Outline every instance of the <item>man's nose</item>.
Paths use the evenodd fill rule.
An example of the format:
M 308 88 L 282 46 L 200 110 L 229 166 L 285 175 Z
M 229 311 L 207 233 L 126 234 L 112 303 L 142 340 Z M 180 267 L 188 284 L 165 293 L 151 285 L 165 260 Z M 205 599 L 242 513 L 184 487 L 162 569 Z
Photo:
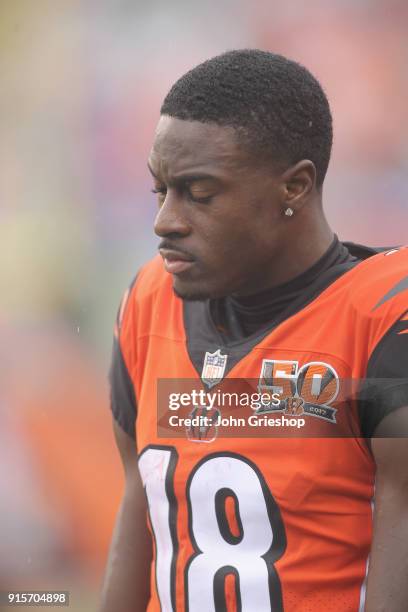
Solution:
M 190 232 L 190 227 L 183 211 L 184 207 L 181 198 L 177 197 L 177 194 L 173 194 L 168 190 L 164 201 L 155 219 L 154 228 L 156 235 L 163 237 L 173 234 L 186 235 Z

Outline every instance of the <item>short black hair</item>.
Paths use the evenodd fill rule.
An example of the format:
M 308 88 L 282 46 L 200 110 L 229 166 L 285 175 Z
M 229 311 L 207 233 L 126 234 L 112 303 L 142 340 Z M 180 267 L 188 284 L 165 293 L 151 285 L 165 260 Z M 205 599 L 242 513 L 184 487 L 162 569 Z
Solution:
M 329 162 L 332 143 L 332 119 L 328 100 L 320 84 L 305 67 L 280 55 L 256 49 L 232 50 L 205 61 L 186 73 L 172 87 L 161 106 L 161 114 L 183 119 L 234 127 L 254 153 L 288 166 L 304 159 L 309 159 L 314 163 L 317 173 L 317 188 L 322 185 Z

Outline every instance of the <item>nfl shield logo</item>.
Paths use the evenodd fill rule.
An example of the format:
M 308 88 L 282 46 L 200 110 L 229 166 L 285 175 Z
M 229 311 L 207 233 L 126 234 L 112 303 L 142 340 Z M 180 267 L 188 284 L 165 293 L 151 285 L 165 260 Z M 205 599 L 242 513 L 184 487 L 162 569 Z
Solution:
M 206 352 L 203 366 L 201 378 L 204 383 L 210 388 L 214 386 L 220 382 L 223 378 L 226 366 L 228 355 L 222 355 L 220 349 L 219 349 L 213 353 Z

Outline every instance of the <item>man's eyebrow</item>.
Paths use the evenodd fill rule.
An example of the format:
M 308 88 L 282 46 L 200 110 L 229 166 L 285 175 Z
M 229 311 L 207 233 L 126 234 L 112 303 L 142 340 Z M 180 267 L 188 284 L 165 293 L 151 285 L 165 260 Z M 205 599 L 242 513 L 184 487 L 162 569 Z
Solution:
M 220 179 L 216 176 L 206 173 L 190 173 L 182 173 L 172 178 L 171 183 L 176 184 L 186 183 L 191 182 L 203 180 L 208 180 L 219 181 Z M 147 166 L 152 176 L 158 180 L 157 176 L 152 169 L 148 162 Z
M 173 182 L 176 183 L 187 182 L 191 182 L 203 180 L 220 180 L 215 176 L 210 174 L 202 173 L 183 173 L 174 177 L 173 178 Z

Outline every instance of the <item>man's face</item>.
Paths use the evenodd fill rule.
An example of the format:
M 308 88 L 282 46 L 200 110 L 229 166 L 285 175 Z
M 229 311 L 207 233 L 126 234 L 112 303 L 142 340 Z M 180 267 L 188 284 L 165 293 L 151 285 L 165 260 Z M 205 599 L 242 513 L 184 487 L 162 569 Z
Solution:
M 155 233 L 162 238 L 159 248 L 167 271 L 173 275 L 173 287 L 178 296 L 187 299 L 203 299 L 232 295 L 249 295 L 271 287 L 278 262 L 280 249 L 285 245 L 285 227 L 282 205 L 282 186 L 278 172 L 272 166 L 260 165 L 240 145 L 233 128 L 161 116 L 149 160 L 149 165 L 158 194 L 159 210 L 155 222 Z

